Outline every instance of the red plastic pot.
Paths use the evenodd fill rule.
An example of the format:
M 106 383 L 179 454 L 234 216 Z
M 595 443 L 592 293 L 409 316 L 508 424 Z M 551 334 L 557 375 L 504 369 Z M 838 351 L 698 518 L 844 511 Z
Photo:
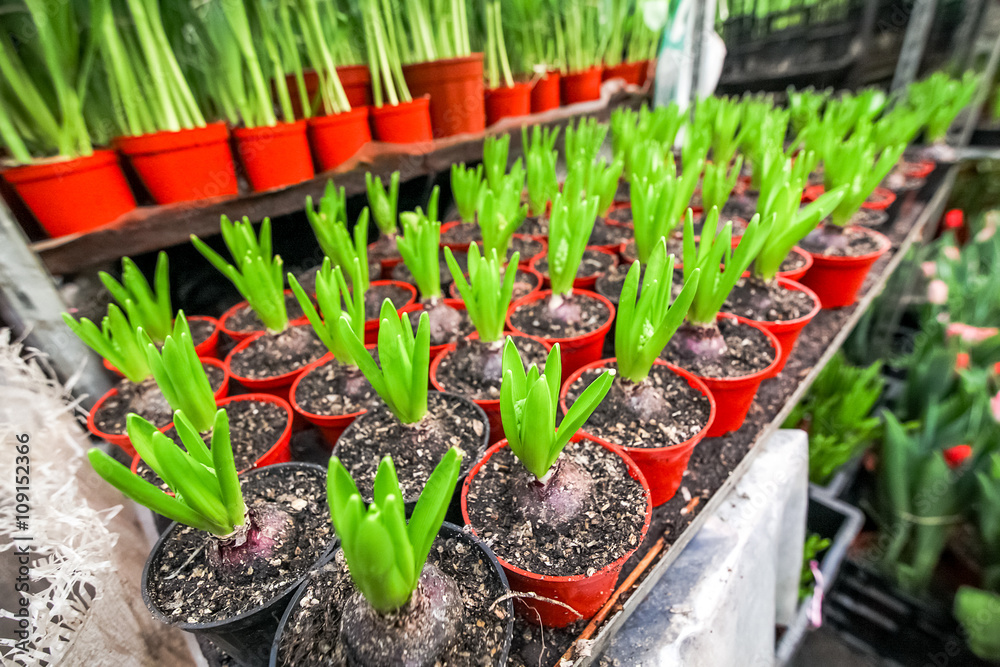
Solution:
M 415 98 L 409 102 L 401 102 L 396 105 L 386 104 L 381 107 L 371 107 L 370 111 L 375 140 L 388 143 L 403 144 L 432 141 L 433 137 L 430 113 L 430 101 L 427 96 Z
M 548 246 L 547 239 L 543 237 L 534 237 L 529 235 L 519 234 L 514 234 L 511 238 L 516 238 L 529 239 L 540 242 L 542 246 L 538 253 L 532 256 L 528 257 L 523 256 L 519 258 L 519 267 L 522 269 L 531 269 L 531 262 L 537 258 L 544 256 L 547 252 Z
M 333 170 L 348 160 L 372 139 L 368 121 L 369 107 L 362 106 L 337 114 L 315 117 L 308 120 L 308 135 L 320 172 Z
M 850 227 L 846 229 L 858 231 L 876 237 L 882 244 L 880 249 L 869 254 L 853 257 L 836 257 L 810 253 L 813 261 L 812 265 L 802 278 L 800 283 L 810 289 L 817 295 L 824 309 L 837 308 L 853 304 L 874 262 L 891 248 L 891 243 L 888 238 L 876 231 L 862 227 Z
M 539 272 L 531 268 L 524 268 L 519 265 L 517 269 L 518 271 L 531 274 L 536 278 L 537 282 L 536 287 L 520 298 L 523 298 L 535 294 L 543 289 L 543 277 Z M 449 286 L 448 291 L 450 297 L 456 299 L 462 299 L 456 285 L 453 281 Z
M 576 290 L 591 290 L 596 283 L 597 279 L 603 275 L 601 272 L 593 275 L 584 277 L 575 277 L 572 287 Z M 543 279 L 543 287 L 550 288 L 550 280 L 548 274 L 541 271 L 537 268 L 537 263 L 547 255 L 541 254 L 535 256 L 530 263 L 530 267 L 542 275 Z M 613 259 L 612 268 L 618 265 L 619 261 L 618 253 L 600 246 L 588 246 L 588 249 L 606 254 Z
M 645 85 L 649 77 L 650 71 L 655 64 L 655 60 L 645 60 L 640 62 L 643 64 L 640 70 L 640 74 L 638 84 L 641 87 Z
M 418 312 L 424 310 L 424 304 L 418 302 L 397 310 L 401 317 L 411 312 Z M 430 362 L 433 363 L 436 358 L 451 344 L 449 343 L 430 346 Z M 466 311 L 465 303 L 459 299 L 444 298 L 444 303 L 449 306 L 457 310 Z
M 577 369 L 600 359 L 605 339 L 615 317 L 615 307 L 607 298 L 595 292 L 582 291 L 575 294 L 598 300 L 605 305 L 609 312 L 607 321 L 593 332 L 574 337 L 564 338 L 540 337 L 551 345 L 559 344 L 562 369 L 562 380 L 564 381 Z M 533 302 L 548 298 L 552 295 L 552 290 L 543 290 L 522 298 L 511 305 L 506 318 L 506 328 L 519 335 L 532 336 L 514 327 L 510 319 L 515 311 Z
M 653 507 L 661 505 L 672 498 L 681 484 L 683 475 L 694 448 L 708 433 L 714 421 L 717 407 L 715 399 L 705 384 L 694 375 L 678 367 L 658 359 L 655 364 L 667 366 L 672 372 L 681 377 L 694 389 L 698 391 L 708 399 L 710 406 L 710 413 L 706 424 L 703 429 L 686 441 L 673 445 L 655 448 L 626 447 L 619 445 L 638 466 L 649 483 Z M 563 383 L 560 393 L 560 405 L 564 415 L 567 411 L 566 397 L 569 389 L 585 371 L 594 368 L 600 368 L 617 359 L 611 358 L 598 361 L 578 369 Z
M 648 68 L 648 61 L 637 61 L 635 62 L 625 62 L 612 66 L 604 66 L 601 76 L 601 80 L 604 81 L 617 78 L 622 79 L 628 84 L 639 86 L 643 76 L 643 69 Z
M 923 159 L 910 163 L 906 163 L 904 173 L 907 177 L 917 179 L 925 178 L 933 172 L 936 167 L 936 163 L 932 160 L 928 159 Z
M 869 210 L 885 210 L 896 200 L 896 194 L 887 188 L 877 187 L 861 206 Z M 805 202 L 812 202 L 819 198 L 825 190 L 824 184 L 817 184 L 808 187 L 803 191 L 802 200 Z
M 596 66 L 585 70 L 561 75 L 560 84 L 561 100 L 563 105 L 567 105 L 600 99 L 601 68 Z
M 802 267 L 792 270 L 777 273 L 777 277 L 793 281 L 799 281 L 811 267 L 813 262 L 812 257 L 809 253 L 795 245 L 792 250 L 793 253 L 805 258 L 805 263 Z
M 797 282 L 784 278 L 778 277 L 778 285 L 786 289 L 805 293 L 813 300 L 814 306 L 806 315 L 792 320 L 776 321 L 753 320 L 775 336 L 780 345 L 779 362 L 774 371 L 774 375 L 779 374 L 784 368 L 802 330 L 821 310 L 821 304 L 817 295 L 811 290 Z
M 471 243 L 452 243 L 440 242 L 440 248 L 448 247 L 454 252 L 467 252 Z M 452 220 L 442 224 L 440 230 L 442 236 L 450 229 L 462 224 L 472 224 L 470 223 L 464 223 L 460 220 Z
M 315 175 L 307 135 L 307 124 L 305 119 L 290 123 L 280 123 L 272 127 L 238 128 L 233 130 L 237 151 L 251 185 L 255 191 L 263 191 L 287 186 L 311 179 Z
M 349 103 L 352 108 L 372 105 L 371 75 L 368 65 L 346 65 L 336 67 L 336 71 Z
M 707 433 L 707 437 L 719 437 L 736 430 L 741 427 L 752 404 L 759 386 L 763 380 L 774 376 L 782 355 L 781 347 L 776 336 L 759 323 L 727 313 L 720 313 L 716 319 L 728 318 L 734 319 L 740 323 L 759 330 L 765 335 L 775 351 L 775 360 L 763 370 L 746 376 L 734 378 L 714 378 L 696 375 L 709 389 L 716 401 L 717 411 L 711 427 Z
M 413 97 L 429 95 L 431 122 L 435 138 L 467 133 L 478 133 L 485 129 L 483 66 L 483 53 L 474 53 L 469 56 L 403 65 L 403 74 Z
M 486 125 L 490 126 L 505 118 L 525 116 L 531 114 L 531 86 L 526 83 L 516 83 L 510 87 L 505 86 L 485 90 L 484 102 L 486 117 Z
M 564 627 L 579 620 L 592 618 L 603 606 L 613 593 L 620 572 L 624 564 L 642 542 L 648 530 L 652 512 L 649 485 L 639 467 L 620 447 L 585 434 L 574 435 L 571 442 L 588 440 L 616 454 L 626 463 L 630 476 L 643 486 L 647 499 L 643 529 L 635 547 L 616 560 L 589 576 L 585 574 L 565 576 L 539 575 L 514 566 L 497 556 L 513 591 L 524 593 L 533 593 L 539 597 L 558 601 L 572 608 L 576 614 L 562 606 L 534 599 L 516 598 L 515 605 L 525 619 L 553 628 Z M 467 498 L 472 482 L 479 471 L 495 453 L 508 446 L 507 440 L 501 440 L 488 449 L 481 460 L 471 469 L 462 487 L 461 506 L 464 520 L 474 534 L 478 535 L 475 526 L 471 525 L 468 511 Z
M 15 190 L 49 236 L 54 238 L 76 233 L 86 232 L 111 222 L 136 207 L 136 202 L 123 173 L 116 152 L 109 150 L 99 150 L 90 155 L 68 160 L 46 160 L 38 163 L 8 168 L 1 175 Z
M 249 401 L 255 401 L 273 403 L 282 408 L 287 414 L 286 424 L 279 438 L 271 448 L 255 461 L 251 469 L 281 463 L 291 462 L 290 440 L 292 431 L 293 413 L 289 403 L 284 398 L 268 393 L 248 393 L 222 399 L 217 402 L 219 408 L 234 402 Z
M 233 157 L 230 151 L 228 129 L 225 123 L 217 122 L 198 128 L 169 132 L 159 132 L 131 137 L 118 137 L 112 142 L 128 159 L 157 203 L 164 204 L 238 194 L 238 188 Z
M 400 281 L 392 280 L 371 281 L 370 286 L 389 284 L 403 288 L 410 292 L 410 298 L 403 307 L 407 307 L 415 303 L 417 299 L 417 290 L 413 285 Z M 365 330 L 364 341 L 366 345 L 376 344 L 380 320 L 376 318 L 369 320 L 365 320 Z
M 304 409 L 297 403 L 296 396 L 297 389 L 301 381 L 311 372 L 333 360 L 333 355 L 329 353 L 304 368 L 302 373 L 294 380 L 289 391 L 289 402 L 294 412 L 319 429 L 324 439 L 331 449 L 345 429 L 359 416 L 367 412 L 365 410 L 343 415 L 322 415 L 309 412 Z M 366 343 L 366 349 L 374 349 L 375 345 Z
M 505 438 L 500 411 L 500 399 L 470 399 L 484 411 L 489 422 L 490 430 L 489 444 L 493 444 Z M 457 343 L 453 343 L 446 346 L 440 354 L 436 356 L 430 364 L 429 371 L 430 383 L 433 389 L 442 392 L 454 393 L 440 383 L 437 378 L 437 370 L 442 360 L 457 348 Z M 541 344 L 548 351 L 551 347 L 548 342 L 536 336 L 527 336 L 512 332 L 505 332 L 505 337 L 509 335 L 516 337 L 529 338 Z M 478 339 L 478 332 L 474 332 L 466 338 L 472 340 Z
M 218 320 L 218 330 L 235 342 L 240 342 L 259 333 L 263 333 L 264 329 L 247 331 L 237 331 L 233 330 L 228 327 L 228 320 L 238 311 L 249 306 L 248 302 L 242 301 L 227 309 Z M 297 325 L 309 323 L 307 317 L 304 315 L 300 317 L 289 321 L 289 325 Z M 294 295 L 290 289 L 284 291 L 286 297 Z
M 265 332 L 258 332 L 242 340 L 230 351 L 225 360 L 229 375 L 250 392 L 276 396 L 287 403 L 291 385 L 305 370 L 309 366 L 275 376 L 261 379 L 254 379 L 242 377 L 233 372 L 231 364 L 236 354 L 245 349 L 257 339 L 267 334 Z
M 558 70 L 550 70 L 540 78 L 536 79 L 531 89 L 530 96 L 530 109 L 532 114 L 545 112 L 560 107 L 560 83 L 561 75 Z

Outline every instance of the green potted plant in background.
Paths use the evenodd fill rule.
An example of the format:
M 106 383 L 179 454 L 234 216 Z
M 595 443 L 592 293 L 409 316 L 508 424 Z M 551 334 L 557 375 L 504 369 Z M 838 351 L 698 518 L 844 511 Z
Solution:
M 645 83 L 650 58 L 655 49 L 657 33 L 649 29 L 645 24 L 642 8 L 630 0 L 614 0 L 607 8 L 607 25 L 603 58 L 602 81 L 618 78 L 623 80 L 627 85 L 640 86 Z
M 923 156 L 938 162 L 955 162 L 955 150 L 946 144 L 948 130 L 960 112 L 970 103 L 980 84 L 980 76 L 970 69 L 964 73 L 960 79 L 951 77 L 945 72 L 935 72 L 921 81 L 911 83 L 906 90 L 905 104 L 927 113 L 924 136 L 928 146 Z
M 485 67 L 487 76 L 487 87 L 485 91 L 485 101 L 486 125 L 490 126 L 507 117 L 516 117 L 528 115 L 531 111 L 531 86 L 526 83 L 515 82 L 509 62 L 503 25 L 501 5 L 500 0 L 489 0 L 484 4 L 486 33 Z
M 379 236 L 369 247 L 369 254 L 381 267 L 383 278 L 391 278 L 392 269 L 403 261 L 397 247 L 398 223 L 398 204 L 400 175 L 397 170 L 390 175 L 388 188 L 384 185 L 382 179 L 368 172 L 365 176 L 366 187 L 369 209 L 379 231 Z
M 467 167 L 464 163 L 452 164 L 450 181 L 452 196 L 460 219 L 443 223 L 441 230 L 441 242 L 444 246 L 457 250 L 467 251 L 470 243 L 482 240 L 479 226 L 475 224 L 482 196 L 488 186 L 484 179 L 484 171 L 482 162 L 474 167 Z M 488 153 L 484 146 L 484 160 Z
M 113 150 L 94 150 L 88 116 L 96 112 L 93 96 L 88 93 L 91 68 L 87 65 L 95 49 L 90 32 L 82 31 L 83 17 L 79 5 L 66 3 L 50 9 L 32 2 L 10 4 L 0 18 L 0 127 L 0 145 L 4 146 L 9 156 L 0 175 L 16 191 L 49 236 L 56 237 L 90 230 L 112 221 L 136 207 L 136 203 Z M 13 24 L 26 19 L 35 31 L 35 39 L 14 45 L 10 37 L 24 30 L 24 23 Z
M 556 23 L 557 5 L 553 0 L 511 0 L 501 3 L 512 44 L 511 55 L 516 64 L 516 71 L 532 77 L 530 97 L 530 113 L 541 113 L 560 107 L 560 76 L 561 44 L 557 44 L 557 34 L 561 35 Z
M 548 236 L 548 222 L 549 206 L 559 190 L 556 169 L 558 161 L 558 152 L 554 147 L 559 134 L 559 128 L 541 128 L 534 126 L 529 134 L 526 128 L 522 128 L 522 145 L 524 153 L 524 162 L 526 173 L 526 199 L 528 207 L 526 219 L 522 227 L 522 233 L 527 234 L 538 240 L 545 242 Z
M 601 69 L 602 56 L 601 41 L 601 30 L 598 7 L 584 0 L 569 0 L 559 4 L 559 14 L 554 18 L 559 22 L 556 27 L 557 33 L 557 44 L 562 43 L 565 55 L 560 81 L 561 101 L 563 105 L 573 104 L 600 99 Z
M 160 0 L 130 0 L 127 13 L 118 14 L 110 1 L 98 0 L 91 15 L 101 60 L 115 111 L 108 120 L 115 122 L 119 135 L 113 143 L 130 162 L 156 203 L 163 204 L 237 194 L 238 186 L 233 158 L 229 148 L 229 132 L 225 121 L 207 123 L 188 77 L 180 65 L 165 26 Z M 195 24 L 199 21 L 192 11 L 177 4 L 169 9 L 187 14 L 184 18 Z

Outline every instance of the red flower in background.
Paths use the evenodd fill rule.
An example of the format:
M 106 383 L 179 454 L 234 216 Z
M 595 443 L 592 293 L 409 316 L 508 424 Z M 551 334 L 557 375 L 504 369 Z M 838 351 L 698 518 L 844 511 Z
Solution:
M 955 367 L 955 371 L 968 369 L 970 364 L 970 357 L 968 353 L 964 352 L 958 352 L 956 358 L 956 362 Z
M 962 465 L 972 454 L 972 448 L 966 444 L 959 444 L 944 450 L 943 454 L 945 461 L 949 468 L 954 469 Z
M 964 342 L 971 343 L 977 343 L 988 339 L 999 334 L 1000 330 L 996 327 L 977 327 L 957 322 L 949 323 L 945 331 L 946 338 L 951 338 L 957 336 Z

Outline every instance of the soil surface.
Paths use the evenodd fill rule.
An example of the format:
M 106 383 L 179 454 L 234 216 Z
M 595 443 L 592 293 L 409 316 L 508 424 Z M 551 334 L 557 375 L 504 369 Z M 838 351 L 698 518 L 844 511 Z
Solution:
M 384 456 L 391 455 L 399 477 L 399 482 L 407 503 L 415 502 L 434 468 L 448 450 L 454 446 L 463 454 L 462 475 L 466 473 L 481 455 L 488 425 L 475 405 L 466 400 L 431 391 L 428 395 L 428 413 L 419 423 L 411 425 L 401 423 L 382 401 L 373 403 L 366 413 L 358 417 L 337 441 L 334 452 L 350 473 L 366 502 L 371 502 L 374 477 L 379 463 Z
M 598 216 L 588 241 L 588 245 L 593 246 L 619 246 L 623 241 L 633 238 L 633 232 L 632 227 L 618 224 L 610 225 L 605 218 Z
M 616 256 L 590 248 L 586 248 L 584 252 L 580 266 L 576 274 L 577 278 L 586 278 L 600 275 L 606 272 L 616 263 Z M 535 262 L 534 268 L 545 277 L 549 277 L 548 268 L 548 259 L 546 255 Z
M 595 436 L 625 447 L 658 448 L 681 443 L 698 434 L 707 423 L 710 413 L 709 400 L 666 366 L 656 364 L 644 383 L 662 395 L 662 402 L 654 409 L 655 417 L 642 416 L 625 390 L 625 384 L 620 376 L 616 377 L 607 395 L 585 424 L 583 430 Z M 617 363 L 608 363 L 604 368 L 587 370 L 569 388 L 566 398 L 567 407 L 571 407 L 585 389 L 606 369 L 617 369 Z
M 295 401 L 302 410 L 315 415 L 334 416 L 353 414 L 365 410 L 379 397 L 359 369 L 348 370 L 345 366 L 332 359 L 327 362 L 308 371 L 300 380 L 294 396 Z M 348 381 L 351 386 L 348 392 Z
M 558 527 L 524 517 L 513 501 L 523 488 L 530 492 L 537 479 L 517 461 L 509 446 L 497 451 L 477 473 L 470 486 L 467 505 L 471 523 L 479 535 L 490 544 L 498 557 L 515 566 L 534 573 L 558 576 L 591 575 L 637 547 L 642 532 L 647 499 L 643 487 L 630 476 L 624 460 L 597 444 L 585 440 L 569 444 L 560 456 L 583 469 L 593 481 L 592 490 L 582 498 L 583 504 L 575 514 L 563 516 Z
M 776 281 L 766 284 L 754 279 L 741 278 L 727 299 L 723 307 L 723 311 L 758 321 L 785 321 L 797 319 L 806 315 L 816 306 L 813 299 L 803 292 L 782 287 Z M 763 303 L 770 305 L 765 311 L 759 306 Z
M 875 210 L 862 208 L 852 216 L 850 224 L 868 227 L 879 227 L 888 221 L 888 213 L 884 210 Z
M 159 428 L 165 426 L 173 421 L 173 412 L 153 378 L 149 377 L 138 385 L 123 377 L 116 385 L 118 393 L 104 401 L 94 418 L 95 425 L 99 431 L 113 435 L 122 435 L 126 433 L 126 423 L 128 414 L 135 413 L 146 419 Z M 202 363 L 214 394 L 220 389 L 225 377 L 224 369 L 212 365 Z
M 528 215 L 516 233 L 539 237 L 548 237 L 549 231 L 549 219 L 547 215 L 533 216 Z
M 520 263 L 525 264 L 531 259 L 542 252 L 544 248 L 543 242 L 521 234 L 512 236 L 507 255 L 508 261 L 515 251 L 520 253 Z
M 766 335 L 757 329 L 728 318 L 723 318 L 717 322 L 727 346 L 727 352 L 721 360 L 699 358 L 693 358 L 682 351 L 680 344 L 682 337 L 676 334 L 659 357 L 678 366 L 700 377 L 719 378 L 729 378 L 742 377 L 765 369 L 776 359 L 775 351 Z
M 453 283 L 453 278 L 442 250 L 439 260 L 439 273 L 440 282 L 444 293 L 447 293 L 449 286 Z M 415 280 L 410 270 L 403 262 L 395 266 L 392 270 L 392 279 L 411 284 L 419 289 Z M 455 259 L 463 273 L 467 274 L 468 270 L 468 264 L 467 253 L 464 251 L 452 251 Z
M 869 254 L 877 251 L 882 247 L 880 240 L 858 229 L 852 229 L 848 227 L 843 232 L 847 237 L 847 248 L 831 248 L 818 241 L 818 232 L 812 232 L 798 244 L 801 248 L 813 254 L 838 257 L 855 257 Z
M 446 391 L 464 396 L 476 400 L 496 400 L 500 397 L 501 367 L 503 341 L 498 342 L 494 350 L 480 341 L 461 339 L 455 349 L 444 355 L 436 370 L 436 379 Z M 513 338 L 525 368 L 534 363 L 542 370 L 548 353 L 544 346 L 534 339 L 514 335 Z
M 162 549 L 152 554 L 149 569 L 148 592 L 155 606 L 174 623 L 202 623 L 226 619 L 266 604 L 295 584 L 326 552 L 333 538 L 326 497 L 325 470 L 310 468 L 294 469 L 265 467 L 240 478 L 245 501 L 252 512 L 259 508 L 277 507 L 292 518 L 293 527 L 286 540 L 278 543 L 270 560 L 261 559 L 238 576 L 224 577 L 209 564 L 207 544 L 211 538 L 204 532 L 185 526 L 178 526 L 165 541 Z
M 527 303 L 514 310 L 510 317 L 511 323 L 519 330 L 530 335 L 534 335 L 544 338 L 571 338 L 596 331 L 608 321 L 609 313 L 607 306 L 583 291 L 575 291 L 567 302 L 579 306 L 581 312 L 578 321 L 568 322 L 554 320 L 548 306 L 553 295 Z
M 457 584 L 462 600 L 460 633 L 438 655 L 435 665 L 455 667 L 500 665 L 507 624 L 512 613 L 509 603 L 495 602 L 506 593 L 503 584 L 492 564 L 480 549 L 472 547 L 467 538 L 454 535 L 438 535 L 431 549 L 428 561 Z M 342 551 L 338 550 L 335 558 L 314 574 L 289 619 L 281 639 L 277 665 L 293 667 L 348 666 L 344 644 L 340 639 L 342 614 L 356 590 L 348 575 Z M 405 615 L 399 614 L 398 623 L 405 626 Z
M 365 320 L 371 320 L 378 319 L 384 299 L 389 299 L 393 306 L 398 310 L 408 304 L 413 297 L 412 293 L 403 287 L 389 283 L 371 284 L 365 294 Z
M 467 312 L 464 308 L 455 308 L 460 317 L 460 325 L 456 330 L 440 331 L 435 331 L 435 327 L 431 326 L 430 344 L 433 346 L 444 345 L 458 341 L 476 330 Z M 420 316 L 424 309 L 422 307 L 406 313 L 415 332 L 419 323 Z
M 756 212 L 759 196 L 759 192 L 753 192 L 749 190 L 741 194 L 733 194 L 728 201 L 721 212 L 721 219 L 729 219 L 733 217 L 739 217 L 747 220 L 751 219 Z
M 188 325 L 191 333 L 192 341 L 195 347 L 203 343 L 208 340 L 216 329 L 216 325 L 210 321 L 194 319 L 188 319 Z
M 311 326 L 307 324 L 289 328 L 278 334 L 265 334 L 232 356 L 230 367 L 234 376 L 255 380 L 277 377 L 298 370 L 322 357 L 327 352 L 326 348 L 316 335 Z
M 793 250 L 783 261 L 779 268 L 779 272 L 788 272 L 797 270 L 805 266 L 808 260 L 805 256 Z
M 378 237 L 375 242 L 369 244 L 368 248 L 369 262 L 379 266 L 382 259 L 395 259 L 400 257 L 396 242 L 396 237 L 384 235 L 380 232 Z
M 246 305 L 236 311 L 226 320 L 225 325 L 228 330 L 240 333 L 254 332 L 266 330 L 264 324 L 250 307 Z M 285 293 L 285 303 L 288 320 L 292 321 L 301 318 L 304 314 L 294 294 Z
M 610 211 L 606 217 L 613 222 L 620 223 L 631 224 L 633 220 L 631 205 L 622 207 Z
M 475 223 L 464 223 L 460 222 L 441 233 L 440 240 L 441 244 L 445 245 L 450 244 L 467 244 L 482 241 L 481 227 Z

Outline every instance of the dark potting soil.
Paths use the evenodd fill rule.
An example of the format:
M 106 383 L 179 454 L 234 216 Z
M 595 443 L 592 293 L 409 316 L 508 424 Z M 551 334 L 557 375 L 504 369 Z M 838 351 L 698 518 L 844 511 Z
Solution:
M 520 253 L 520 263 L 525 264 L 531 259 L 543 251 L 543 243 L 528 236 L 520 235 L 516 235 L 511 238 L 507 254 L 508 261 L 515 251 Z
M 122 435 L 126 433 L 126 422 L 128 414 L 135 413 L 146 419 L 159 428 L 165 426 L 173 421 L 173 412 L 153 378 L 149 377 L 137 385 L 126 378 L 121 379 L 116 386 L 118 393 L 104 401 L 94 418 L 95 425 L 99 431 L 113 435 Z M 225 371 L 220 367 L 202 363 L 214 394 L 220 389 L 225 377 Z
M 614 202 L 630 202 L 630 183 L 622 178 L 619 182 L 615 195 Z
M 610 269 L 603 275 L 598 278 L 595 284 L 595 291 L 608 299 L 617 307 L 626 276 L 631 264 L 629 263 L 622 263 Z
M 882 181 L 881 186 L 886 188 L 896 193 L 907 192 L 919 189 L 925 183 L 925 179 L 907 175 L 898 164 L 897 167 Z
M 590 248 L 586 248 L 579 268 L 576 274 L 577 278 L 586 278 L 600 275 L 604 273 L 615 264 L 615 256 Z M 548 277 L 548 260 L 547 255 L 538 260 L 535 264 L 534 268 L 544 276 Z
M 741 194 L 733 194 L 722 209 L 720 219 L 726 220 L 736 216 L 747 220 L 750 220 L 756 212 L 759 196 L 759 192 L 753 192 L 749 190 Z
M 455 396 L 449 396 L 431 391 L 428 395 L 428 413 L 419 423 L 412 425 L 402 424 L 381 401 L 374 402 L 365 414 L 358 417 L 336 443 L 334 452 L 350 473 L 366 502 L 371 502 L 374 477 L 379 463 L 384 456 L 391 455 L 399 477 L 399 482 L 406 502 L 415 502 L 434 468 L 450 447 L 456 447 L 463 455 L 462 474 L 468 471 L 482 453 L 485 432 L 489 428 L 474 405 Z
M 226 321 L 226 328 L 232 331 L 240 333 L 261 331 L 266 328 L 252 308 L 247 305 L 234 312 Z M 303 312 L 294 294 L 285 294 L 285 301 L 287 316 L 290 321 L 303 317 Z
M 367 409 L 371 403 L 377 399 L 377 394 L 359 370 L 355 369 L 352 373 L 348 373 L 347 367 L 332 359 L 327 362 L 310 370 L 302 377 L 297 386 L 294 398 L 299 407 L 308 413 L 327 416 L 335 416 L 351 414 Z M 350 378 L 351 390 L 347 391 L 347 383 Z
M 408 304 L 413 296 L 411 292 L 403 287 L 390 283 L 370 284 L 369 288 L 365 293 L 365 320 L 378 319 L 384 299 L 389 299 L 393 306 L 398 310 Z
M 441 359 L 436 371 L 436 379 L 446 391 L 457 394 L 476 400 L 492 400 L 499 399 L 500 391 L 503 342 L 498 342 L 494 349 L 478 340 L 467 340 L 463 339 L 458 342 L 456 349 L 449 352 Z M 525 368 L 535 363 L 542 372 L 548 352 L 542 344 L 529 337 L 512 336 Z
M 401 257 L 397 247 L 395 236 L 388 236 L 380 233 L 375 242 L 369 244 L 368 248 L 369 262 L 378 265 L 384 259 L 396 259 Z
M 234 376 L 257 380 L 275 377 L 298 370 L 322 357 L 327 352 L 326 348 L 316 335 L 311 326 L 307 324 L 288 328 L 283 332 L 276 334 L 266 334 L 255 340 L 231 357 L 230 369 Z
M 574 291 L 570 298 L 564 300 L 563 309 L 571 304 L 580 307 L 580 318 L 570 323 L 553 319 L 549 306 L 554 295 L 549 295 L 516 308 L 510 316 L 510 321 L 519 331 L 544 338 L 571 338 L 596 331 L 607 322 L 610 314 L 606 305 L 584 291 Z
M 631 227 L 617 224 L 613 225 L 609 224 L 605 218 L 598 216 L 588 241 L 588 245 L 595 246 L 615 246 L 616 249 L 623 241 L 633 238 L 633 231 Z
M 211 321 L 196 319 L 188 319 L 188 323 L 193 343 L 195 347 L 207 341 L 216 329 L 216 325 Z
M 317 265 L 296 275 L 296 279 L 305 292 L 315 298 L 316 290 L 316 277 L 322 265 Z M 368 271 L 369 281 L 379 280 L 381 274 L 381 266 L 379 262 L 369 262 Z
M 755 279 L 741 278 L 725 302 L 723 310 L 752 320 L 773 322 L 794 320 L 807 315 L 815 306 L 813 299 L 803 292 L 782 287 L 777 282 L 765 283 Z M 758 306 L 765 294 L 771 306 L 762 312 Z
M 847 236 L 848 242 L 847 248 L 831 248 L 817 241 L 818 230 L 809 234 L 798 244 L 801 248 L 813 254 L 837 257 L 855 257 L 869 254 L 878 251 L 882 246 L 878 239 L 858 229 L 846 228 L 843 233 Z
M 525 235 L 547 237 L 549 233 L 549 220 L 547 215 L 533 216 L 528 215 L 517 231 L 517 233 Z
M 431 328 L 430 343 L 432 346 L 449 344 L 460 340 L 473 332 L 475 328 L 465 309 L 459 308 L 455 308 L 460 317 L 460 325 L 455 329 L 450 329 L 446 331 L 438 331 L 432 324 Z M 420 308 L 409 312 L 407 315 L 415 333 L 419 322 L 421 314 L 425 308 Z
M 631 224 L 633 220 L 631 206 L 625 206 L 611 210 L 606 217 L 613 222 L 626 224 Z
M 457 536 L 446 537 L 438 535 L 427 560 L 457 584 L 462 599 L 462 619 L 458 636 L 436 657 L 435 665 L 455 667 L 499 665 L 498 660 L 502 651 L 509 611 L 506 605 L 496 602 L 504 593 L 505 589 L 492 564 L 482 553 Z M 281 638 L 277 664 L 281 666 L 307 667 L 346 666 L 348 662 L 344 645 L 340 639 L 342 611 L 356 590 L 348 574 L 342 551 L 338 550 L 333 560 L 313 574 L 295 609 L 290 615 Z
M 233 450 L 235 467 L 239 471 L 249 470 L 256 461 L 274 446 L 284 431 L 291 416 L 277 404 L 271 402 L 252 400 L 237 400 L 222 406 L 229 419 L 231 445 Z M 137 467 L 137 474 L 148 481 L 164 489 L 168 488 L 152 469 L 147 466 L 144 461 L 140 461 Z M 183 444 L 172 426 L 164 433 L 179 446 L 183 448 Z M 211 443 L 210 434 L 205 432 L 203 439 L 210 448 Z
M 727 352 L 723 360 L 706 359 L 702 357 L 692 357 L 681 350 L 681 336 L 675 335 L 659 357 L 700 377 L 719 378 L 729 378 L 742 377 L 765 369 L 776 359 L 775 351 L 766 335 L 758 329 L 729 318 L 723 318 L 717 322 L 727 346 Z
M 587 472 L 593 481 L 592 491 L 584 496 L 582 505 L 573 516 L 563 516 L 558 526 L 523 517 L 512 499 L 538 480 L 515 458 L 509 446 L 497 451 L 477 473 L 470 486 L 467 503 L 471 526 L 491 546 L 498 557 L 515 566 L 537 574 L 561 576 L 585 575 L 590 576 L 638 546 L 645 517 L 646 497 L 642 486 L 630 476 L 624 460 L 596 443 L 584 440 L 568 445 L 561 455 Z
M 662 395 L 662 408 L 656 416 L 644 417 L 639 414 L 627 394 L 621 377 L 616 377 L 605 399 L 601 402 L 583 427 L 588 433 L 622 446 L 630 447 L 657 448 L 682 443 L 694 436 L 707 424 L 710 412 L 710 400 L 665 366 L 657 364 L 653 366 L 645 383 L 654 388 Z M 572 406 L 582 392 L 606 369 L 617 369 L 617 363 L 608 363 L 603 369 L 588 369 L 569 388 L 566 399 L 567 407 Z
M 797 270 L 805 266 L 808 261 L 806 257 L 798 252 L 793 251 L 784 259 L 779 268 L 779 272 L 788 272 Z
M 478 224 L 472 223 L 464 223 L 460 222 L 441 233 L 440 240 L 441 244 L 467 244 L 482 241 L 481 229 Z
M 868 227 L 877 227 L 886 223 L 888 219 L 888 213 L 884 210 L 875 210 L 862 208 L 851 217 L 851 225 L 858 225 Z
M 290 470 L 286 468 L 266 467 L 240 479 L 245 501 L 251 511 L 270 506 L 279 508 L 292 517 L 293 529 L 287 540 L 278 544 L 271 559 L 258 561 L 254 567 L 232 578 L 223 577 L 209 564 L 206 532 L 179 525 L 165 541 L 162 549 L 154 553 L 149 567 L 148 592 L 154 605 L 173 623 L 202 623 L 227 619 L 265 604 L 283 592 L 311 568 L 327 549 L 333 537 L 326 497 L 325 472 L 320 469 L 306 468 Z

